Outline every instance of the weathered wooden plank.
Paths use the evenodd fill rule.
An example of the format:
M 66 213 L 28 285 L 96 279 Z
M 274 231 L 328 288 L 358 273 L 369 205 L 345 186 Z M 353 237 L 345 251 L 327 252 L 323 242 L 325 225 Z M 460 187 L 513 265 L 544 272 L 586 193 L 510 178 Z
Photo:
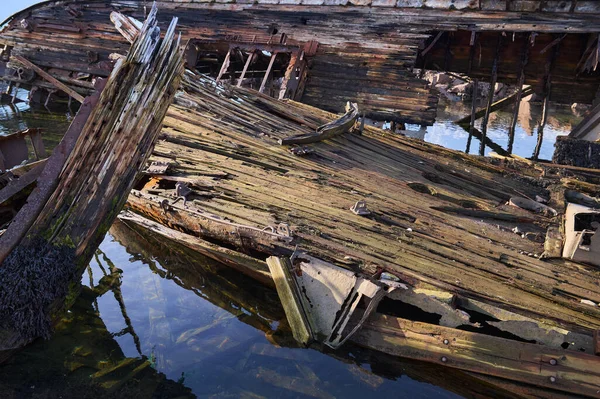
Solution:
M 309 322 L 302 305 L 301 294 L 291 273 L 293 268 L 292 264 L 289 258 L 273 257 L 268 257 L 267 263 L 285 312 L 294 337 L 299 343 L 306 345 L 314 339 Z
M 63 91 L 76 100 L 81 103 L 85 102 L 84 101 L 84 97 L 63 83 L 25 58 L 18 55 L 14 55 L 13 58 L 27 67 L 32 69 L 41 76 L 57 88 Z
M 362 329 L 356 333 L 354 340 L 362 346 L 403 357 L 432 362 L 459 369 L 500 377 L 566 392 L 592 397 L 597 397 L 600 386 L 600 371 L 598 367 L 598 357 L 588 354 L 561 351 L 534 344 L 524 343 L 428 324 L 375 314 L 364 324 Z

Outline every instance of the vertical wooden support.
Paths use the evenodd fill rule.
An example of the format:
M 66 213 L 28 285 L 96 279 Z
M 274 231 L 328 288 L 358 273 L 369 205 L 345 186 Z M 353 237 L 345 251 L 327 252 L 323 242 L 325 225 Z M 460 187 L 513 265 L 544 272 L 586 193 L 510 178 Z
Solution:
M 449 32 L 447 33 L 446 46 L 445 52 L 444 69 L 447 72 L 450 68 L 452 58 L 451 45 L 452 38 L 453 32 Z
M 470 151 L 471 143 L 473 135 L 476 110 L 477 106 L 478 90 L 479 82 L 477 78 L 474 78 L 472 86 L 472 98 L 471 117 L 468 137 L 465 152 L 468 154 Z M 470 51 L 468 69 L 467 74 L 471 74 L 476 50 L 475 44 L 477 40 L 477 32 L 473 31 L 471 32 L 470 47 Z
M 551 85 L 552 73 L 560 47 L 560 43 L 557 43 L 550 55 L 545 65 L 544 92 L 544 96 L 541 121 L 538 128 L 537 137 L 537 141 L 532 158 L 536 161 L 538 159 L 542 144 L 545 125 L 547 121 L 549 103 L 551 92 Z
M 6 165 L 5 158 L 1 150 L 0 153 L 0 172 L 2 172 L 2 173 L 6 171 Z
M 232 50 L 230 49 L 227 54 L 225 58 L 223 63 L 216 80 L 217 84 L 219 82 L 223 75 L 227 70 L 229 68 L 230 62 L 230 58 Z
M 291 96 L 287 96 L 288 87 L 291 81 L 295 78 L 295 74 L 299 58 L 300 58 L 300 52 L 295 52 L 291 54 L 290 61 L 283 80 L 278 98 L 281 99 L 293 97 L 293 93 Z
M 495 90 L 495 86 L 497 81 L 497 76 L 500 53 L 501 48 L 502 44 L 502 33 L 498 33 L 497 45 L 492 67 L 490 82 L 490 88 L 488 97 L 486 110 L 482 124 L 482 137 L 479 150 L 479 155 L 483 156 L 485 149 L 485 141 L 487 133 L 487 127 Z
M 277 55 L 277 52 L 273 52 L 267 69 L 260 87 L 259 92 L 262 93 L 264 92 L 264 89 L 267 82 L 270 74 Z
M 465 153 L 469 154 L 473 135 L 475 127 L 474 124 L 475 124 L 477 107 L 478 90 L 479 86 L 479 81 L 476 77 L 473 81 L 472 92 L 472 99 L 471 116 L 470 120 L 469 133 Z M 482 142 L 483 144 L 483 139 Z
M 520 105 L 522 99 L 524 80 L 525 82 L 525 68 L 528 63 L 529 57 L 529 46 L 531 38 L 531 32 L 525 39 L 522 50 L 520 68 L 517 80 L 517 84 L 518 90 L 513 110 L 513 114 L 510 127 L 509 128 L 509 139 L 507 149 L 507 153 L 512 153 L 513 149 L 514 140 L 516 125 L 517 123 Z
M 239 79 L 238 80 L 237 87 L 241 87 L 242 82 L 244 78 L 255 52 L 253 51 L 249 53 L 248 58 L 245 64 Z

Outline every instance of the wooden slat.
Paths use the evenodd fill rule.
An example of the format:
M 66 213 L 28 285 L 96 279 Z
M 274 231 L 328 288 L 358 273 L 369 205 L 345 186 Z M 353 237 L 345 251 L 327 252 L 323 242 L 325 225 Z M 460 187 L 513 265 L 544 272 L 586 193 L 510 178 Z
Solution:
M 79 102 L 83 104 L 84 97 L 60 81 L 25 58 L 19 55 L 15 55 L 12 57 L 19 62 L 27 67 L 32 69 L 38 74 L 57 88 L 61 90 Z

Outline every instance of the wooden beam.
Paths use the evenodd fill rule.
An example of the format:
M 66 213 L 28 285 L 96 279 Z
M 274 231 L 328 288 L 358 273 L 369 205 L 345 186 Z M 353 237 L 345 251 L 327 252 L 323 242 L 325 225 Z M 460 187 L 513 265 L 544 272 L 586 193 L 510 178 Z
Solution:
M 267 69 L 260 87 L 259 92 L 262 93 L 264 92 L 264 89 L 270 74 L 277 55 L 278 54 L 277 52 L 273 52 Z
M 508 379 L 560 391 L 592 397 L 597 397 L 600 387 L 600 362 L 596 356 L 580 352 L 555 349 L 542 345 L 520 342 L 492 336 L 377 314 L 373 314 L 353 337 L 354 342 L 365 347 L 394 355 L 433 363 L 449 367 Z
M 520 66 L 517 82 L 518 91 L 514 103 L 513 113 L 508 133 L 509 137 L 507 152 L 512 153 L 514 141 L 516 125 L 517 123 L 520 104 L 524 94 L 523 91 L 523 87 L 525 79 L 525 68 L 528 63 L 531 36 L 531 32 L 525 39 L 522 50 Z
M 289 98 L 295 98 L 292 92 L 290 96 L 287 96 L 288 87 L 290 83 L 295 79 L 295 74 L 298 62 L 301 57 L 302 52 L 296 52 L 291 54 L 291 56 L 284 78 L 282 82 L 281 87 L 278 98 L 280 99 Z
M 29 68 L 33 69 L 36 73 L 46 80 L 58 89 L 61 90 L 79 102 L 83 104 L 84 97 L 63 83 L 25 58 L 21 56 L 17 55 L 11 56 L 20 63 L 24 65 Z
M 519 91 L 516 92 L 497 101 L 492 103 L 490 107 L 490 112 L 494 112 L 510 105 L 516 102 L 518 97 Z M 475 120 L 480 118 L 485 115 L 487 111 L 487 107 L 478 109 L 470 115 L 465 116 L 455 121 L 456 124 L 463 124 L 470 123 L 471 120 Z M 530 86 L 528 86 L 524 89 L 522 89 L 521 94 L 523 96 L 533 94 L 533 88 Z
M 545 65 L 544 90 L 544 96 L 541 120 L 538 129 L 537 136 L 537 140 L 532 159 L 537 160 L 542 147 L 544 129 L 547 121 L 549 104 L 552 86 L 551 82 L 552 78 L 552 74 L 560 48 L 560 41 L 555 46 Z
M 216 80 L 217 84 L 219 82 L 223 75 L 227 70 L 229 68 L 230 62 L 230 58 L 232 50 L 230 48 L 227 53 L 221 68 L 217 77 Z
M 292 273 L 293 266 L 288 257 L 269 257 L 266 261 L 275 284 L 278 295 L 281 301 L 294 338 L 301 344 L 306 345 L 313 340 L 313 334 L 306 314 L 303 308 L 302 303 L 301 294 Z
M 495 86 L 497 81 L 498 67 L 501 47 L 502 45 L 502 33 L 498 33 L 497 45 L 493 62 L 491 75 L 490 82 L 490 88 L 488 98 L 486 111 L 482 123 L 482 134 L 483 140 L 480 141 L 479 155 L 483 156 L 485 149 L 485 139 L 487 135 L 487 127 L 495 90 Z
M 239 79 L 238 80 L 237 87 L 241 87 L 242 83 L 243 80 L 250 64 L 255 53 L 254 51 L 253 51 L 249 53 L 249 54 Z
M 475 78 L 472 84 L 472 95 L 471 114 L 469 127 L 468 131 L 469 133 L 466 146 L 465 152 L 468 154 L 470 150 L 472 138 L 473 136 L 477 102 L 479 85 L 479 80 Z M 471 34 L 470 45 L 470 49 L 468 69 L 468 73 L 471 73 L 475 55 L 475 51 L 476 49 L 475 44 L 477 40 L 478 33 L 472 30 Z
M 469 155 L 471 144 L 472 138 L 474 134 L 475 130 L 474 124 L 476 119 L 476 110 L 478 94 L 479 85 L 479 81 L 476 77 L 473 82 L 472 89 L 472 96 L 471 113 L 469 126 L 468 131 L 468 136 L 466 148 L 465 152 Z
M 359 114 L 357 104 L 348 102 L 346 108 L 347 112 L 340 118 L 334 121 L 319 127 L 315 133 L 298 135 L 286 138 L 280 139 L 279 142 L 281 145 L 306 144 L 322 141 L 348 132 L 355 124 Z
M 444 31 L 440 31 L 435 37 L 432 41 L 421 53 L 421 57 L 424 57 L 435 45 L 443 35 L 445 33 Z

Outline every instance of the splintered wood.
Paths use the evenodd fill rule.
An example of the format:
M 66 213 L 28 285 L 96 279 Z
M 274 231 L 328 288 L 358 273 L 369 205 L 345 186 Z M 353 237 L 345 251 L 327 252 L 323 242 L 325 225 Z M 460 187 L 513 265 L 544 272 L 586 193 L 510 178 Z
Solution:
M 35 189 L 18 215 L 25 215 L 26 230 L 21 223 L 12 223 L 0 239 L 1 261 L 0 293 L 12 291 L 12 285 L 18 283 L 22 273 L 29 273 L 48 257 L 52 261 L 58 255 L 55 264 L 42 266 L 38 272 L 39 278 L 28 282 L 38 294 L 36 298 L 1 296 L 0 321 L 1 351 L 14 349 L 41 335 L 46 335 L 49 323 L 59 316 L 66 303 L 67 297 L 74 299 L 75 289 L 83 271 L 126 200 L 135 178 L 144 166 L 151 152 L 168 108 L 179 85 L 183 68 L 183 51 L 175 31 L 177 20 L 173 20 L 162 41 L 156 19 L 157 9 L 153 7 L 139 35 L 126 57 L 115 66 L 93 109 L 82 107 L 83 120 L 76 118 L 71 128 L 78 134 L 67 134 L 66 140 L 78 140 L 60 145 L 48 161 Z M 29 325 L 23 320 L 28 318 L 43 320 L 42 324 Z M 19 316 L 20 306 L 31 310 L 31 316 Z M 57 283 L 48 292 L 42 292 L 47 281 Z M 18 301 L 31 301 L 33 305 L 19 304 Z M 52 273 L 65 277 L 58 281 Z M 49 176 L 54 178 L 40 180 Z

